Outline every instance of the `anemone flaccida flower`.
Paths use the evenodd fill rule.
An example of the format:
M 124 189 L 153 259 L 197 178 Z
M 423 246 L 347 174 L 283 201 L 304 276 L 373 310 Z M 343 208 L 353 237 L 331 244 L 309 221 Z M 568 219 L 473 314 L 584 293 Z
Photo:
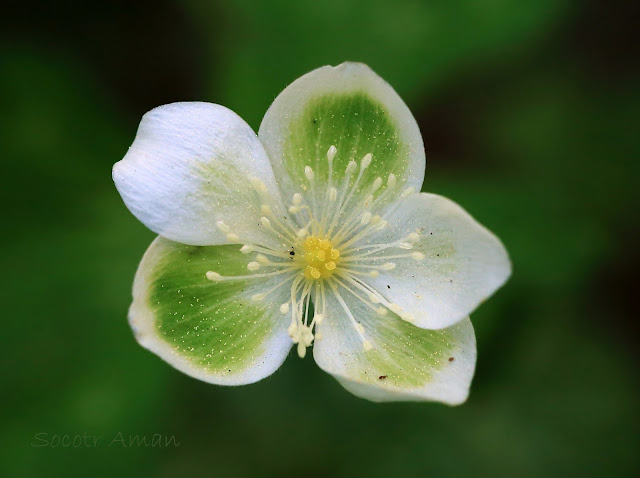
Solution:
M 262 380 L 279 368 L 293 347 L 302 359 L 311 345 L 314 361 L 354 395 L 375 401 L 418 400 L 459 404 L 467 398 L 476 360 L 475 335 L 468 314 L 505 282 L 512 267 L 501 241 L 452 201 L 436 194 L 420 193 L 425 171 L 425 153 L 420 131 L 410 111 L 392 87 L 362 63 L 345 63 L 316 69 L 293 82 L 275 99 L 263 118 L 257 135 L 237 114 L 220 105 L 201 102 L 174 103 L 155 108 L 143 116 L 134 141 L 124 158 L 113 166 L 113 179 L 127 207 L 142 223 L 159 235 L 145 252 L 135 277 L 129 319 L 138 342 L 180 371 L 198 379 L 219 385 L 242 385 Z

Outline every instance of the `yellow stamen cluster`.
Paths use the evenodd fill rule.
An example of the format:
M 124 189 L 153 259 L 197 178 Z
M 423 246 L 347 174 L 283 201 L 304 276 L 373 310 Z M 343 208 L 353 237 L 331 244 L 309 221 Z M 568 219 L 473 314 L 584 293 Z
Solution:
M 336 267 L 340 261 L 340 254 L 338 250 L 333 248 L 332 243 L 327 239 L 322 239 L 315 236 L 309 236 L 302 242 L 303 253 L 301 259 L 305 265 L 304 272 L 305 279 L 327 279 L 331 277 Z

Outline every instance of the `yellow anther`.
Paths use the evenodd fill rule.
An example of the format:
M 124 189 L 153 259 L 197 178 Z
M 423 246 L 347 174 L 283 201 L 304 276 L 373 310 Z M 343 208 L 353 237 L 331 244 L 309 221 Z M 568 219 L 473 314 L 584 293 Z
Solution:
M 319 279 L 321 276 L 321 272 L 316 268 L 311 266 L 307 266 L 305 270 L 305 276 L 307 276 L 307 272 L 310 277 L 314 279 Z
M 302 244 L 302 254 L 296 256 L 296 260 L 300 262 L 304 267 L 304 275 L 306 279 L 326 279 L 331 277 L 339 262 L 340 254 L 338 250 L 334 249 L 330 240 L 312 235 L 305 238 Z
M 216 281 L 220 281 L 222 280 L 222 276 L 220 274 L 213 271 L 209 271 L 206 273 L 206 277 L 208 280 L 216 282 Z

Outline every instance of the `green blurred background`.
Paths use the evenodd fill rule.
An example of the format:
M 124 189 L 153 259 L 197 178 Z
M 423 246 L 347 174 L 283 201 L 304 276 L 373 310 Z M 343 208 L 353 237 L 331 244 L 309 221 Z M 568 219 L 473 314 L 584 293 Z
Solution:
M 638 115 L 640 100 L 636 12 L 624 11 L 632 2 L 571 2 L 566 0 L 358 1 L 182 2 L 161 0 L 134 2 L 8 2 L 0 20 L 0 155 L 3 169 L 2 300 L 2 414 L 0 446 L 1 476 L 329 476 L 334 477 L 447 476 L 640 476 L 637 283 L 638 279 Z M 309 359 L 290 358 L 275 375 L 257 384 L 238 388 L 215 387 L 184 376 L 136 344 L 125 319 L 137 262 L 154 236 L 126 210 L 111 181 L 111 166 L 127 152 L 142 114 L 157 105 L 185 99 L 220 103 L 238 112 L 256 129 L 265 110 L 287 83 L 313 68 L 346 60 L 364 61 L 395 87 L 414 113 L 425 138 L 428 159 L 425 189 L 454 199 L 505 241 L 515 270 L 510 282 L 472 316 L 478 338 L 479 360 L 469 402 L 456 409 L 437 404 L 374 404 L 352 397 Z M 103 436 L 97 448 L 33 447 L 37 433 Z M 127 435 L 174 435 L 179 448 L 107 447 L 118 432 Z

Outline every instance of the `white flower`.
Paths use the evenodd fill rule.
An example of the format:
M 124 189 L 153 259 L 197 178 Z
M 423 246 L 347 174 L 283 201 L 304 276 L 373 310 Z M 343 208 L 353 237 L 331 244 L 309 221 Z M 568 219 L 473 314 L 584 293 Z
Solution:
M 510 273 L 510 263 L 501 242 L 452 201 L 437 195 L 420 193 L 426 166 L 421 132 L 407 107 L 391 87 L 364 64 L 345 63 L 336 67 L 321 67 L 296 80 L 277 97 L 265 115 L 257 136 L 239 116 L 222 106 L 205 103 L 175 103 L 156 108 L 143 117 L 136 137 L 125 158 L 114 166 L 113 179 L 127 206 L 140 221 L 160 235 L 145 253 L 135 278 L 129 320 L 139 342 L 176 368 L 196 378 L 215 384 L 238 385 L 258 381 L 277 370 L 295 343 L 300 358 L 312 344 L 315 362 L 355 395 L 375 401 L 434 400 L 456 405 L 466 400 L 476 361 L 475 336 L 468 314 L 505 282 Z

